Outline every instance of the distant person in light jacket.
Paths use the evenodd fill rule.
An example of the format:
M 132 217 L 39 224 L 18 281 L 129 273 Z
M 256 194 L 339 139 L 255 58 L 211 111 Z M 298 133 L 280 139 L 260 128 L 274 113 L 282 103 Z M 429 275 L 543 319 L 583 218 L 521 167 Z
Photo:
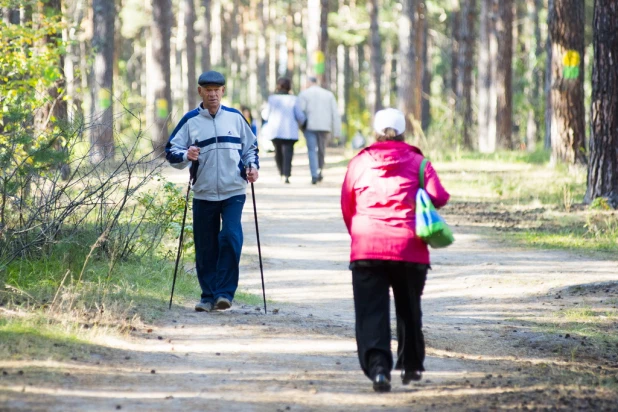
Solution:
M 291 86 L 290 80 L 286 78 L 278 78 L 274 95 L 269 96 L 267 104 L 262 112 L 262 118 L 267 122 L 264 127 L 265 132 L 272 141 L 275 149 L 275 159 L 278 171 L 285 183 L 290 183 L 289 179 L 291 175 L 293 154 L 294 154 L 294 144 L 298 141 L 299 127 L 306 121 L 306 117 L 297 104 L 297 97 L 290 94 Z
M 356 321 L 356 338 L 361 369 L 372 380 L 374 390 L 378 392 L 391 391 L 390 381 L 393 364 L 389 311 L 389 287 L 393 290 L 396 311 L 398 348 L 395 369 L 402 370 L 401 377 L 403 385 L 419 380 L 424 370 L 425 346 L 422 330 L 421 299 L 430 262 L 428 247 L 415 233 L 415 197 L 419 187 L 419 168 L 424 156 L 419 149 L 404 142 L 405 116 L 397 109 L 385 109 L 376 113 L 374 123 L 376 142 L 363 150 L 350 161 L 341 191 L 341 207 L 344 221 L 351 237 L 350 267 L 352 275 Z M 431 163 L 427 162 L 424 174 L 425 188 L 435 206 L 442 207 L 448 202 L 449 195 L 442 185 Z
M 315 184 L 323 179 L 323 173 L 326 143 L 331 136 L 337 139 L 341 137 L 341 121 L 336 101 L 333 93 L 319 86 L 315 77 L 308 77 L 309 87 L 303 91 L 298 95 L 299 105 L 301 109 L 307 117 L 307 122 L 303 130 L 307 145 L 310 170 L 312 178 L 312 184 Z

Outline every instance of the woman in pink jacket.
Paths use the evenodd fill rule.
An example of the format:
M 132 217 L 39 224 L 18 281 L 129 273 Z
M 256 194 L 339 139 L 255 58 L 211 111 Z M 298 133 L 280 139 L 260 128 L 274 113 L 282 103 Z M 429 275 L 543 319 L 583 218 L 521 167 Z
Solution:
M 422 330 L 421 298 L 430 262 L 427 245 L 415 235 L 415 198 L 419 185 L 419 170 L 423 155 L 419 149 L 404 142 L 405 116 L 397 109 L 385 109 L 376 113 L 374 123 L 377 142 L 362 151 L 350 161 L 342 189 L 341 206 L 344 220 L 351 238 L 351 266 L 356 318 L 356 336 L 360 365 L 365 374 L 372 380 L 375 392 L 390 391 L 390 372 L 394 365 L 390 346 L 391 338 L 389 312 L 389 286 L 393 289 L 397 319 L 398 348 L 395 369 L 401 370 L 402 383 L 407 384 L 414 380 L 420 380 L 425 356 L 425 346 Z M 443 187 L 430 162 L 425 167 L 425 188 L 435 206 L 440 207 L 447 203 L 449 195 Z

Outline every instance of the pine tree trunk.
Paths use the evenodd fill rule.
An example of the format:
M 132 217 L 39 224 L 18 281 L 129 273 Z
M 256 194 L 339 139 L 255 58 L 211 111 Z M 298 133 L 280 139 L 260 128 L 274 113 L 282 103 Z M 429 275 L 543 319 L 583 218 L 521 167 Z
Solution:
M 427 23 L 426 16 L 426 7 L 424 1 L 419 1 L 417 4 L 416 23 L 415 28 L 415 40 L 416 66 L 415 70 L 414 93 L 415 98 L 414 107 L 414 117 L 416 121 L 416 127 L 421 128 L 422 110 L 422 96 L 423 84 L 424 62 L 423 58 L 425 41 L 424 39 L 426 34 L 425 27 Z
M 513 149 L 512 129 L 513 125 L 512 118 L 512 68 L 513 46 L 513 0 L 498 0 L 498 18 L 496 24 L 496 32 L 498 48 L 496 74 L 495 82 L 496 86 L 497 109 L 496 113 L 497 130 L 497 143 L 500 148 L 507 149 Z
M 325 61 L 326 66 L 324 70 L 324 74 L 322 78 L 321 84 L 325 87 L 330 88 L 331 81 L 330 76 L 330 69 L 327 63 L 331 60 L 329 57 L 329 51 L 328 46 L 329 42 L 328 31 L 328 20 L 329 4 L 329 0 L 320 0 L 320 26 L 319 49 L 323 54 Z
M 431 109 L 429 96 L 431 95 L 431 73 L 428 56 L 429 54 L 428 24 L 424 24 L 424 28 L 422 54 L 423 65 L 421 111 L 421 127 L 424 133 L 426 132 L 431 123 Z
M 211 39 L 211 32 L 210 25 L 212 17 L 211 8 L 211 0 L 200 0 L 203 8 L 202 23 L 201 44 L 201 68 L 200 73 L 210 70 L 211 66 L 211 57 L 210 50 L 212 42 Z
M 584 84 L 584 3 L 580 0 L 550 0 L 550 7 L 548 11 L 548 23 L 552 48 L 552 131 L 551 135 L 552 153 L 552 162 L 562 162 L 572 165 L 586 163 L 585 136 Z
M 460 97 L 457 92 L 461 89 L 457 86 L 460 79 L 459 73 L 463 69 L 460 65 L 461 62 L 459 56 L 460 56 L 461 40 L 463 19 L 465 20 L 464 10 L 460 5 L 460 0 L 452 0 L 451 23 L 451 62 L 450 85 L 452 100 L 456 105 Z
M 613 208 L 618 208 L 618 63 L 615 58 L 618 54 L 618 6 L 614 0 L 595 0 L 593 27 L 594 62 L 592 72 L 592 93 L 591 116 L 590 159 L 588 167 L 588 186 L 585 201 L 590 202 L 596 198 L 605 197 Z
M 91 161 L 96 162 L 113 157 L 115 152 L 113 126 L 113 73 L 114 51 L 115 11 L 114 3 L 106 0 L 93 0 L 93 30 L 92 47 L 94 54 L 94 71 L 92 88 L 93 94 L 91 109 L 94 126 L 91 131 Z
M 494 0 L 481 0 L 481 5 L 479 39 L 478 78 L 478 119 L 479 151 L 485 153 L 492 153 L 496 151 L 497 135 L 497 100 L 496 77 L 496 66 L 498 47 L 495 30 L 496 23 L 493 18 L 497 13 Z
M 262 101 L 267 101 L 269 93 L 268 86 L 268 65 L 269 67 L 267 48 L 267 38 L 266 29 L 268 26 L 268 18 L 269 14 L 268 7 L 268 0 L 260 0 L 258 7 L 258 17 L 257 21 L 258 25 L 257 54 L 257 70 L 258 72 L 257 77 Z
M 172 21 L 173 21 L 171 0 L 153 0 L 152 5 L 153 18 L 151 28 L 152 60 L 149 65 L 149 90 L 151 90 L 148 107 L 152 112 L 153 124 L 149 128 L 153 134 L 154 147 L 157 155 L 162 154 L 169 137 L 168 129 L 169 115 L 171 108 L 171 88 L 170 84 L 171 76 L 170 58 L 171 50 L 170 42 Z
M 474 47 L 475 31 L 474 27 L 476 19 L 476 0 L 463 0 L 461 7 L 461 20 L 459 40 L 459 63 L 458 100 L 457 111 L 462 122 L 462 140 L 464 148 L 470 150 L 473 148 L 471 136 L 471 130 L 473 126 L 472 97 L 472 73 L 474 61 Z
M 371 81 L 369 89 L 371 90 L 372 98 L 370 101 L 370 117 L 373 118 L 375 112 L 382 108 L 382 102 L 381 79 L 383 64 L 381 41 L 378 24 L 379 12 L 379 4 L 378 0 L 371 0 L 367 2 L 367 6 L 370 17 L 370 51 L 371 73 Z
M 197 102 L 197 85 L 196 62 L 196 54 L 195 31 L 194 27 L 196 19 L 195 5 L 194 0 L 184 0 L 184 15 L 185 37 L 185 43 L 184 64 L 186 68 L 187 100 L 189 110 L 195 109 Z
M 406 132 L 410 134 L 414 133 L 412 121 L 414 120 L 414 104 L 416 101 L 415 91 L 416 67 L 416 45 L 415 14 L 417 10 L 417 0 L 402 0 L 402 10 L 398 21 L 399 35 L 399 72 L 397 90 L 397 94 L 398 108 L 403 112 L 406 117 Z

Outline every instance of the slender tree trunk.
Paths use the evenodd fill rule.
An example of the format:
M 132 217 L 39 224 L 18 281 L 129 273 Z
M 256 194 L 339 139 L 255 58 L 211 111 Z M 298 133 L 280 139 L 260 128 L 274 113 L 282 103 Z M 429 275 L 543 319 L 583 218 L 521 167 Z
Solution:
M 496 120 L 497 114 L 496 66 L 498 48 L 496 38 L 494 17 L 497 13 L 495 6 L 494 0 L 481 0 L 481 5 L 479 39 L 478 80 L 478 117 L 479 151 L 486 153 L 491 153 L 496 150 L 497 130 L 497 124 Z
M 500 0 L 498 3 L 498 18 L 496 24 L 496 30 L 498 49 L 498 56 L 495 81 L 496 85 L 497 96 L 497 137 L 498 145 L 504 149 L 513 149 L 512 129 L 513 125 L 512 116 L 512 68 L 513 46 L 513 0 Z
M 618 54 L 618 6 L 614 0 L 596 0 L 594 8 L 593 29 L 594 60 L 592 72 L 592 86 L 590 159 L 588 167 L 588 184 L 586 196 L 586 201 L 590 202 L 596 198 L 605 197 L 613 208 L 618 208 L 618 64 L 615 59 Z
M 204 9 L 202 17 L 202 23 L 201 44 L 201 68 L 200 73 L 210 70 L 211 66 L 211 57 L 210 50 L 212 41 L 211 40 L 211 32 L 210 25 L 212 17 L 211 6 L 211 0 L 201 0 L 201 3 Z
M 152 60 L 149 65 L 149 83 L 150 97 L 148 106 L 152 113 L 153 123 L 149 130 L 152 130 L 154 147 L 158 155 L 162 154 L 169 137 L 168 128 L 171 105 L 171 71 L 170 62 L 171 46 L 170 42 L 173 17 L 171 0 L 152 0 L 152 13 L 153 17 L 151 27 Z
M 458 93 L 461 89 L 457 86 L 460 79 L 459 73 L 462 69 L 460 60 L 461 36 L 463 33 L 462 28 L 463 20 L 465 20 L 464 10 L 460 6 L 460 0 L 452 0 L 451 21 L 451 63 L 450 86 L 452 97 L 452 101 L 455 106 L 460 97 Z
M 327 67 L 324 68 L 324 74 L 322 77 L 321 84 L 325 87 L 330 88 L 331 81 L 330 76 L 330 66 L 326 63 L 331 60 L 329 57 L 329 51 L 328 44 L 329 46 L 328 25 L 329 0 L 320 0 L 320 26 L 319 49 L 322 53 L 325 63 Z
M 372 119 L 376 111 L 380 110 L 382 106 L 381 78 L 383 65 L 383 60 L 380 35 L 378 23 L 379 15 L 379 4 L 378 0 L 370 0 L 367 4 L 370 17 L 370 46 L 371 78 L 370 89 L 372 92 L 373 97 L 370 102 L 370 115 Z
M 114 144 L 113 121 L 113 74 L 114 52 L 115 10 L 114 2 L 105 0 L 93 0 L 93 31 L 92 48 L 94 52 L 94 82 L 92 86 L 93 96 L 91 107 L 92 116 L 95 126 L 91 131 L 91 160 L 95 163 L 108 158 L 113 158 L 115 150 Z
M 545 82 L 544 88 L 545 96 L 545 125 L 544 148 L 547 150 L 551 149 L 552 121 L 553 114 L 551 84 L 552 86 L 552 65 L 553 63 L 552 44 L 549 37 L 549 31 L 545 43 L 546 55 Z
M 34 117 L 34 124 L 37 134 L 44 133 L 52 127 L 54 123 L 54 118 L 61 124 L 67 120 L 67 106 L 63 91 L 66 87 L 64 71 L 64 56 L 60 54 L 56 66 L 60 68 L 61 73 L 60 77 L 52 86 L 39 91 L 40 95 L 46 97 L 45 102 L 37 110 Z M 42 16 L 49 18 L 62 15 L 62 7 L 61 0 L 46 0 L 37 2 L 37 9 L 38 23 L 42 20 Z M 61 39 L 61 33 L 47 35 L 36 44 L 39 53 L 44 53 L 48 47 L 56 48 Z M 17 13 L 17 24 L 19 24 L 19 13 Z
M 584 84 L 584 3 L 580 0 L 550 0 L 550 5 L 548 13 L 548 23 L 552 48 L 552 85 L 551 89 L 552 99 L 552 132 L 551 136 L 552 150 L 552 163 L 562 162 L 572 165 L 586 163 L 585 136 Z
M 431 84 L 431 71 L 428 57 L 429 51 L 428 24 L 424 24 L 424 28 L 422 53 L 423 67 L 422 95 L 421 106 L 421 125 L 423 132 L 426 132 L 431 123 L 430 98 L 431 92 L 430 88 Z
M 84 16 L 84 0 L 77 0 L 71 4 L 68 9 L 65 1 L 64 7 L 67 7 L 65 14 L 70 21 L 67 21 L 66 35 L 67 43 L 67 52 L 65 60 L 65 68 L 64 68 L 66 80 L 67 100 L 67 115 L 69 122 L 79 118 L 83 118 L 82 99 L 82 95 L 79 91 L 81 79 L 81 74 L 79 69 L 80 61 L 82 57 L 80 52 L 78 35 Z
M 471 134 L 471 130 L 473 126 L 472 97 L 472 71 L 474 63 L 474 47 L 475 31 L 474 27 L 476 19 L 476 0 L 463 0 L 461 10 L 461 22 L 459 40 L 459 63 L 458 100 L 457 111 L 459 116 L 462 120 L 462 140 L 464 148 L 470 150 L 473 148 Z
M 416 31 L 415 38 L 416 67 L 415 69 L 414 94 L 415 98 L 414 107 L 414 116 L 418 123 L 416 127 L 421 127 L 422 109 L 422 96 L 423 84 L 424 62 L 423 58 L 425 41 L 424 38 L 426 33 L 425 28 L 427 23 L 426 18 L 426 7 L 424 1 L 417 1 L 417 7 L 415 31 Z
M 267 101 L 269 93 L 268 86 L 268 65 L 269 67 L 267 48 L 267 35 L 266 31 L 268 26 L 269 14 L 269 0 L 261 0 L 258 4 L 258 17 L 257 21 L 258 25 L 257 54 L 257 66 L 258 74 L 257 76 L 260 89 L 260 93 L 262 101 Z
M 195 26 L 196 17 L 194 0 L 184 0 L 184 15 L 185 37 L 185 45 L 184 64 L 186 68 L 187 99 L 189 111 L 195 108 L 197 103 L 197 85 L 196 62 Z
M 402 10 L 398 21 L 400 54 L 399 63 L 399 71 L 397 91 L 398 108 L 403 112 L 406 117 L 406 131 L 410 134 L 414 133 L 413 125 L 414 115 L 414 104 L 416 101 L 415 91 L 416 67 L 416 48 L 415 14 L 417 10 L 417 0 L 402 0 Z

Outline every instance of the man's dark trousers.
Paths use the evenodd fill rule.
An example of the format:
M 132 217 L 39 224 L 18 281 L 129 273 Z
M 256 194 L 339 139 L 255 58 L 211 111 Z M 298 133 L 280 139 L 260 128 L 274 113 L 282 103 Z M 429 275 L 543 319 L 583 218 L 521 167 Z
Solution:
M 393 363 L 391 348 L 390 309 L 389 286 L 393 289 L 397 318 L 398 358 L 394 369 L 424 371 L 425 346 L 422 328 L 421 296 L 425 285 L 428 265 L 399 262 L 372 260 L 351 263 L 356 320 L 356 338 L 360 365 L 366 376 L 373 379 L 377 373 L 385 373 L 389 378 Z
M 197 199 L 193 199 L 193 225 L 196 259 L 196 266 L 199 283 L 202 290 L 201 299 L 203 303 L 210 302 L 214 304 L 217 298 L 224 297 L 232 301 L 238 285 L 239 275 L 239 264 L 243 240 L 243 236 L 241 220 L 242 211 L 247 195 L 239 195 L 220 201 L 209 201 Z

